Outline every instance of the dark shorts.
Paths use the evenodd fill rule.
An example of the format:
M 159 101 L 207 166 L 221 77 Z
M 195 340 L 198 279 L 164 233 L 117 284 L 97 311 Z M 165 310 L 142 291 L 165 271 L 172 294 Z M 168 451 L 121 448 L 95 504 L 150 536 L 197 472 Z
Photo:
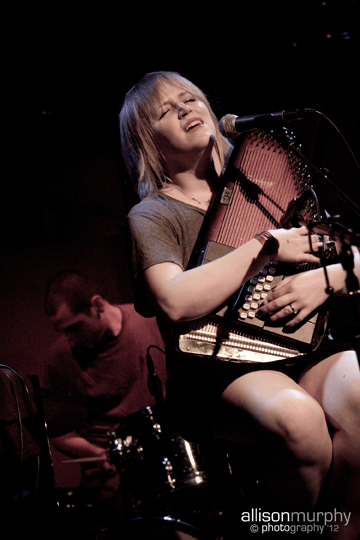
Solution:
M 297 358 L 293 364 L 285 365 L 283 360 L 269 363 L 235 363 L 205 358 L 189 358 L 185 355 L 168 357 L 168 375 L 166 401 L 168 413 L 175 430 L 186 440 L 199 443 L 207 441 L 211 435 L 211 424 L 214 408 L 225 389 L 235 380 L 245 374 L 252 371 L 267 370 L 281 371 L 296 381 L 310 363 L 317 363 L 338 352 L 351 349 L 348 344 L 340 343 L 325 339 L 317 351 Z

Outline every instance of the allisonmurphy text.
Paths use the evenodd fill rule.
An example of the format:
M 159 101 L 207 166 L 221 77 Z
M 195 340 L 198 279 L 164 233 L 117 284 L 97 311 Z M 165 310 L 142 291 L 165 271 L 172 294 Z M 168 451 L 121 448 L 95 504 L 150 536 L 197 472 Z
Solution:
M 322 511 L 304 512 L 300 511 L 282 512 L 272 511 L 274 512 L 262 511 L 261 508 L 252 508 L 251 511 L 243 511 L 241 515 L 241 521 L 252 523 L 260 522 L 267 523 L 301 523 L 305 524 L 312 523 L 322 524 L 326 526 L 335 522 L 339 523 L 340 522 L 347 526 L 350 520 L 351 512 L 340 512 L 335 509 L 332 511 Z

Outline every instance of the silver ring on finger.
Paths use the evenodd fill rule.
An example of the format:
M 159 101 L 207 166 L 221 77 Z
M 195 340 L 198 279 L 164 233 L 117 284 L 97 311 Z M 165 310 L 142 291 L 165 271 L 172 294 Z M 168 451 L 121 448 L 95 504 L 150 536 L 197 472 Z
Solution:
M 290 304 L 290 306 L 293 312 L 293 315 L 297 315 L 299 312 L 299 310 L 295 309 L 294 305 L 292 304 Z

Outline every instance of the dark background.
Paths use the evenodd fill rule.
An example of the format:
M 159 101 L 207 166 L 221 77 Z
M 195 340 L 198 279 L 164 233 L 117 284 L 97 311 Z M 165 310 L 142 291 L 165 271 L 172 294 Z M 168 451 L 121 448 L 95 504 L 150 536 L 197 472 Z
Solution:
M 327 167 L 334 183 L 360 205 L 359 170 L 344 141 L 350 145 L 356 159 L 360 162 L 359 0 L 281 2 L 236 2 L 198 8 L 195 4 L 113 4 L 108 8 L 96 3 L 83 9 L 77 6 L 25 7 L 14 9 L 2 18 L 6 37 L 2 57 L 4 154 L 1 179 L 0 330 L 0 361 L 24 374 L 37 374 L 42 381 L 47 349 L 56 337 L 43 314 L 43 293 L 47 280 L 60 269 L 71 267 L 89 270 L 101 285 L 105 296 L 111 301 L 132 302 L 132 296 L 124 239 L 124 217 L 134 201 L 119 152 L 118 115 L 125 92 L 146 72 L 164 69 L 178 71 L 201 87 L 209 95 L 218 118 L 227 113 L 245 115 L 306 107 L 316 109 L 328 117 L 337 127 L 318 115 L 310 116 L 291 125 L 304 141 L 304 151 L 317 167 Z M 331 214 L 338 213 L 355 228 L 359 221 L 331 190 L 324 189 L 322 195 Z M 58 476 L 59 485 L 70 482 Z

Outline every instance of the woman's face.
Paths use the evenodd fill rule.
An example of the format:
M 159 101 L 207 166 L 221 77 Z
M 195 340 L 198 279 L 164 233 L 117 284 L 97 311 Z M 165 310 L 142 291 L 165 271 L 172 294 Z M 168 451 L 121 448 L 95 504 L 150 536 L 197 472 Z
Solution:
M 215 126 L 207 106 L 203 102 L 198 100 L 192 93 L 170 83 L 165 82 L 160 85 L 158 94 L 159 100 L 159 104 L 156 108 L 156 112 L 152 123 L 156 134 L 158 143 L 167 163 L 187 159 L 202 152 L 209 147 L 210 137 L 216 137 L 216 131 Z

